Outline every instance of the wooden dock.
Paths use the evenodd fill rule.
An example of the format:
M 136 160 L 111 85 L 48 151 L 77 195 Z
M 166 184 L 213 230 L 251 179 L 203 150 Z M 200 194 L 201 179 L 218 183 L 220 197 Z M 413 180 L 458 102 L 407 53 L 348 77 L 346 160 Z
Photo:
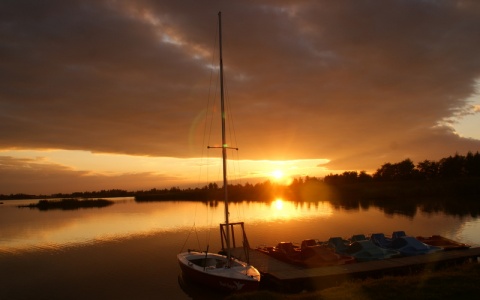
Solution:
M 256 267 L 262 274 L 262 283 L 271 288 L 283 291 L 298 291 L 306 289 L 320 289 L 337 285 L 342 281 L 354 278 L 379 277 L 386 275 L 405 274 L 416 272 L 429 268 L 436 268 L 447 265 L 462 263 L 468 261 L 478 262 L 480 255 L 480 247 L 460 250 L 444 251 L 430 254 L 357 263 L 324 267 L 308 268 L 292 265 L 273 258 L 259 251 L 253 249 L 248 252 L 250 264 Z M 235 248 L 232 254 L 244 261 L 247 261 L 246 255 L 243 248 Z

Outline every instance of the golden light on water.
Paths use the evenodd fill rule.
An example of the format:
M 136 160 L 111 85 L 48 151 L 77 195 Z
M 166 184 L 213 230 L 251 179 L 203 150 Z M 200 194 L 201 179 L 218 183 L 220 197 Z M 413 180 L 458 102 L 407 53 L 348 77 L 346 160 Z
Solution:
M 294 219 L 307 219 L 313 217 L 329 218 L 333 213 L 333 208 L 330 203 L 326 202 L 316 203 L 301 203 L 288 201 L 281 198 L 277 198 L 268 205 L 260 205 L 253 211 L 249 214 L 249 219 L 253 221 L 270 221 L 275 220 L 282 221 L 286 221 Z
M 193 230 L 210 234 L 215 238 L 218 231 L 218 224 L 224 222 L 224 207 L 222 202 L 213 207 L 201 202 L 177 202 L 169 201 L 138 204 L 132 200 L 124 199 L 112 206 L 100 210 L 52 211 L 43 213 L 33 210 L 21 210 L 17 208 L 18 202 L 3 204 L 0 210 L 0 219 L 10 220 L 2 229 L 2 237 L 0 241 L 0 256 L 5 252 L 13 252 L 30 248 L 47 249 L 58 249 L 67 245 L 77 245 L 102 241 L 127 239 L 136 236 L 144 236 L 162 233 L 177 233 L 186 234 Z M 258 236 L 253 241 L 258 244 L 264 241 L 270 244 L 283 240 L 299 241 L 304 238 L 316 238 L 327 239 L 332 235 L 345 236 L 361 232 L 369 234 L 378 231 L 389 233 L 399 228 L 408 232 L 416 231 L 422 235 L 436 233 L 446 234 L 450 238 L 462 241 L 478 241 L 477 234 L 480 229 L 480 220 L 476 218 L 460 221 L 453 217 L 446 217 L 441 214 L 433 216 L 426 213 L 420 213 L 415 216 L 415 226 L 410 218 L 400 215 L 389 216 L 381 209 L 374 207 L 368 209 L 352 210 L 336 208 L 329 202 L 296 202 L 280 197 L 271 202 L 231 202 L 231 221 L 241 221 L 246 223 L 249 232 L 257 232 Z M 201 244 L 208 235 L 201 235 Z M 21 224 L 13 220 L 24 220 Z M 197 242 L 194 237 L 192 241 Z
M 274 201 L 272 206 L 276 208 L 278 210 L 282 210 L 284 205 L 283 202 L 283 200 L 279 198 Z

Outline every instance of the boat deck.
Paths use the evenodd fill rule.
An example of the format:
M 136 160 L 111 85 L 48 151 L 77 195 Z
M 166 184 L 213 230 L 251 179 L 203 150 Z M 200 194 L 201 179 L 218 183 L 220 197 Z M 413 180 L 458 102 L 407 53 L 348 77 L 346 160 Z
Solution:
M 284 291 L 290 291 L 315 288 L 316 289 L 323 288 L 337 284 L 341 281 L 352 278 L 375 277 L 392 274 L 406 273 L 418 271 L 430 267 L 437 267 L 442 265 L 459 263 L 467 261 L 473 261 L 477 262 L 480 255 L 480 247 L 466 249 L 449 251 L 443 251 L 426 255 L 422 255 L 365 262 L 341 265 L 312 268 L 306 268 L 289 264 L 273 258 L 257 250 L 250 250 L 249 254 L 250 264 L 256 267 L 261 273 L 264 279 L 268 285 Z M 244 261 L 247 261 L 243 248 L 234 248 L 232 254 Z

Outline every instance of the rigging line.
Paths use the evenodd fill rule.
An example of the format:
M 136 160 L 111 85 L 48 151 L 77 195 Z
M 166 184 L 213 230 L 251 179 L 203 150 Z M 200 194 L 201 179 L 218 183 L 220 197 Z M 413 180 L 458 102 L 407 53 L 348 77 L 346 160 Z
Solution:
M 210 105 L 212 105 L 212 111 L 215 103 L 217 88 L 214 88 L 213 104 L 209 103 L 212 98 L 212 85 L 214 74 L 214 68 L 212 67 L 210 70 L 210 78 L 208 95 L 207 100 L 207 104 L 205 114 L 205 118 L 203 134 L 202 145 L 202 158 L 203 160 L 205 148 L 206 150 L 205 144 L 209 145 L 211 136 L 213 119 L 213 110 L 210 117 Z M 217 30 L 215 29 L 215 35 L 213 45 L 212 60 L 210 66 L 214 66 L 214 60 L 215 62 L 217 44 L 218 34 Z M 210 125 L 207 131 L 208 124 L 208 120 L 210 120 Z M 208 141 L 206 137 L 208 130 L 208 139 Z M 207 161 L 207 167 L 209 162 Z M 218 86 L 218 83 L 215 84 Z
M 207 117 L 206 115 L 208 121 L 208 118 L 210 122 L 208 130 L 208 137 L 207 146 L 211 144 L 211 140 L 213 127 L 214 117 L 215 107 L 217 103 L 218 93 L 218 72 L 214 73 L 214 69 L 212 66 L 211 71 L 211 77 L 209 87 L 209 100 L 207 108 Z M 215 82 L 215 86 L 213 89 L 213 96 L 212 93 L 212 85 L 214 74 L 217 74 L 216 75 Z M 214 66 L 213 62 L 215 58 L 216 52 L 215 50 L 214 53 L 212 57 L 212 64 L 210 65 Z M 208 128 L 205 128 L 205 135 L 207 131 L 206 129 Z M 205 149 L 205 145 L 203 145 L 204 150 Z M 212 100 L 212 103 L 210 103 L 210 100 Z M 215 43 L 215 47 L 216 49 L 216 45 Z M 206 124 L 207 126 L 207 121 Z
M 196 231 L 196 226 L 195 228 L 195 233 L 197 241 L 198 249 L 200 250 L 202 249 L 201 246 L 197 230 Z
M 228 80 L 224 79 L 224 88 L 226 96 L 226 101 L 225 101 L 227 109 L 227 113 L 228 119 L 227 117 L 228 123 L 228 128 L 230 140 L 233 141 L 231 146 L 236 148 L 238 144 L 236 136 L 235 122 L 234 121 L 233 115 L 231 112 L 233 111 L 231 107 L 229 92 Z
M 241 172 L 240 167 L 240 155 L 239 151 L 235 151 L 235 155 L 232 162 L 234 171 L 234 175 L 236 176 L 235 180 L 236 184 L 242 185 L 241 175 L 240 177 Z M 241 210 L 237 205 L 237 217 L 240 219 L 244 220 L 245 218 L 245 207 L 243 204 L 243 200 L 245 199 L 239 199 L 242 200 L 241 204 Z
M 217 50 L 218 32 L 215 26 L 213 37 L 214 35 L 210 68 L 210 74 L 209 87 L 205 112 L 202 141 L 199 173 L 198 176 L 198 181 L 197 185 L 201 188 L 208 187 L 209 180 L 210 158 L 209 151 L 205 152 L 207 148 L 206 145 L 210 144 L 211 137 L 212 135 L 214 106 L 218 88 L 218 80 L 213 80 L 219 77 L 215 75 L 215 62 L 217 55 Z M 208 225 L 214 221 L 209 215 L 209 210 L 207 205 L 206 221 Z M 207 230 L 205 236 L 207 246 L 209 243 L 211 230 Z M 199 237 L 195 226 L 195 231 L 199 248 L 201 249 Z M 197 202 L 195 206 L 195 217 L 197 213 L 199 203 Z M 207 183 L 204 187 L 202 184 L 206 178 Z M 214 88 L 213 82 L 217 85 Z M 207 174 L 203 174 L 204 171 Z
M 227 128 L 228 130 L 229 136 L 230 142 L 231 140 L 232 147 L 237 148 L 238 143 L 237 140 L 236 133 L 235 124 L 232 112 L 234 111 L 231 107 L 231 100 L 229 88 L 229 73 L 228 71 L 226 75 L 224 72 L 224 80 L 223 80 L 225 96 L 226 111 L 228 124 Z M 228 36 L 227 38 L 223 38 L 223 49 L 228 49 Z
M 214 219 L 214 214 L 209 208 L 210 203 L 211 199 L 207 199 L 206 214 L 206 218 L 207 230 L 205 236 L 205 241 L 206 245 L 209 245 L 212 233 L 212 227 Z M 206 188 L 208 189 L 210 186 L 210 177 L 211 177 L 210 173 L 211 163 L 210 151 L 207 149 L 207 158 L 206 171 L 207 183 Z
M 183 252 L 183 248 L 184 249 L 187 242 L 188 242 L 190 235 L 193 229 L 194 231 L 194 228 L 196 233 L 196 231 L 195 227 L 196 229 L 195 221 L 194 223 L 188 234 L 186 239 L 185 240 L 185 241 L 182 246 L 180 251 L 179 252 L 179 253 Z
M 225 101 L 227 109 L 227 115 L 228 127 L 227 125 L 229 135 L 229 139 L 231 142 L 230 148 L 237 151 L 233 152 L 238 156 L 239 151 L 237 138 L 235 125 L 234 118 L 232 111 L 230 97 L 228 82 L 228 78 L 224 80 L 224 87 L 226 95 L 226 101 Z M 236 167 L 237 167 L 240 161 L 233 156 L 235 158 L 231 160 L 231 164 L 230 164 L 233 168 L 233 180 L 238 182 L 239 178 L 239 173 Z
M 212 134 L 214 126 L 215 118 L 215 106 L 217 105 L 219 97 L 218 93 L 219 87 L 219 81 L 220 73 L 219 68 L 213 67 L 217 64 L 213 61 L 217 61 L 218 59 L 217 55 L 220 56 L 219 49 L 218 38 L 219 32 L 215 29 L 215 45 L 212 57 L 211 70 L 212 77 L 212 81 L 215 74 L 215 86 L 213 90 L 213 94 L 211 106 L 208 107 L 210 121 L 210 125 L 208 133 L 208 142 L 207 146 L 211 145 Z M 207 237 L 207 245 L 209 245 L 210 237 L 212 234 L 213 225 L 214 217 L 214 212 L 210 212 L 208 205 L 207 207 L 208 224 Z M 207 150 L 209 160 L 207 165 L 208 175 L 208 183 L 211 179 L 210 178 L 210 168 L 212 165 L 212 160 L 210 155 L 210 151 Z M 217 177 L 218 179 L 218 175 L 214 180 L 213 178 L 214 183 Z M 210 88 L 213 86 L 210 82 Z M 218 70 L 217 73 L 213 71 Z M 211 149 L 207 147 L 203 148 Z
M 229 145 L 232 150 L 238 150 L 233 152 L 237 155 L 233 156 L 229 155 L 230 159 L 229 160 L 229 168 L 233 172 L 229 174 L 231 178 L 229 182 L 231 184 L 236 183 L 238 184 L 240 180 L 240 169 L 238 145 L 235 124 L 234 120 L 230 94 L 229 90 L 229 86 L 228 73 L 226 76 L 224 73 L 224 87 L 225 95 L 226 113 L 228 126 L 227 127 L 229 139 Z M 242 213 L 236 205 L 236 210 L 237 216 L 239 219 Z M 242 206 L 243 210 L 243 214 L 245 214 L 244 208 L 246 207 Z M 228 46 L 223 48 L 229 47 Z

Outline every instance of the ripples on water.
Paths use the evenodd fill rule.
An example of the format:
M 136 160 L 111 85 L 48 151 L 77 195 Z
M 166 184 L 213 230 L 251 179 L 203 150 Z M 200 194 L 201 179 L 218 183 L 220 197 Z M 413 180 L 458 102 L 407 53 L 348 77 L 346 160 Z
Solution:
M 190 298 L 180 288 L 178 277 L 180 270 L 176 261 L 176 253 L 187 248 L 206 249 L 207 243 L 213 251 L 220 248 L 218 224 L 223 222 L 223 203 L 181 202 L 161 202 L 137 203 L 131 198 L 116 199 L 116 204 L 105 208 L 93 209 L 39 211 L 35 209 L 17 208 L 20 204 L 36 203 L 36 200 L 6 201 L 0 207 L 0 295 L 0 299 L 33 297 L 81 299 L 88 298 L 141 298 L 168 297 L 177 299 Z M 450 216 L 443 213 L 428 213 L 418 210 L 412 214 L 393 214 L 376 207 L 349 209 L 336 208 L 328 202 L 299 203 L 279 200 L 270 203 L 248 202 L 230 204 L 231 221 L 245 221 L 250 246 L 273 245 L 281 241 L 299 242 L 310 237 L 325 240 L 332 236 L 349 237 L 354 234 L 382 232 L 388 234 L 397 230 L 403 230 L 412 235 L 427 235 L 438 234 L 476 246 L 480 245 L 480 219 L 472 216 Z M 28 285 L 33 292 L 22 292 Z
M 131 198 L 117 198 L 114 206 L 98 209 L 58 210 L 42 211 L 26 208 L 19 209 L 18 206 L 37 202 L 33 200 L 7 201 L 0 208 L 0 251 L 11 252 L 28 249 L 55 250 L 74 245 L 87 245 L 114 240 L 119 241 L 133 237 L 164 232 L 176 232 L 185 234 L 193 228 L 207 237 L 196 237 L 197 247 L 200 239 L 205 243 L 209 233 L 216 237 L 218 224 L 223 222 L 223 203 L 181 202 L 176 201 L 137 203 Z M 279 241 L 289 240 L 298 242 L 305 238 L 317 238 L 324 241 L 332 236 L 348 237 L 353 234 L 382 232 L 388 234 L 396 230 L 404 230 L 411 235 L 426 235 L 439 234 L 480 246 L 480 232 L 479 218 L 471 217 L 448 216 L 444 213 L 427 213 L 417 210 L 413 217 L 409 215 L 386 213 L 381 209 L 375 207 L 351 209 L 334 208 L 329 202 L 315 202 L 299 203 L 278 199 L 270 203 L 264 202 L 250 202 L 234 203 L 230 205 L 231 221 L 245 221 L 251 244 L 254 245 L 256 240 L 265 243 L 275 243 Z

